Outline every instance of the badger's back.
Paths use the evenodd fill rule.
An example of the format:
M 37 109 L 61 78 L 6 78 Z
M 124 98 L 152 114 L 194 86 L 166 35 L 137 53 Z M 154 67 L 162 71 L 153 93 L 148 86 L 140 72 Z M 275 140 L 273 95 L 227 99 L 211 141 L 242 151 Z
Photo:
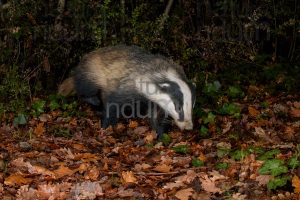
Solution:
M 111 93 L 116 91 L 126 93 L 124 94 L 135 93 L 136 85 L 136 80 L 145 80 L 145 78 L 153 76 L 156 74 L 160 75 L 162 74 L 166 74 L 168 70 L 171 70 L 178 74 L 181 78 L 186 79 L 183 70 L 180 66 L 163 56 L 151 54 L 136 46 L 131 46 L 117 45 L 119 46 L 105 47 L 97 50 L 85 55 L 80 63 L 77 67 L 75 73 L 75 90 L 79 96 L 88 97 L 97 96 L 100 92 L 103 99 Z

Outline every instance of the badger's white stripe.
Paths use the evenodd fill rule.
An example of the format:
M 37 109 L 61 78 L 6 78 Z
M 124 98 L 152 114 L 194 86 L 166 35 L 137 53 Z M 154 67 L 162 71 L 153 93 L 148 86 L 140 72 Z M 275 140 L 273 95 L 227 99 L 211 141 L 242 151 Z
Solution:
M 171 81 L 175 82 L 179 85 L 180 89 L 183 94 L 183 103 L 184 117 L 184 121 L 192 121 L 192 106 L 193 108 L 192 101 L 192 96 L 191 91 L 187 83 L 182 80 L 175 71 L 171 70 L 170 69 L 166 75 L 167 79 L 168 79 Z
M 169 95 L 161 92 L 159 88 L 146 76 L 140 77 L 136 77 L 136 86 L 137 90 L 146 96 L 150 100 L 156 103 L 168 113 L 174 120 L 177 126 L 181 129 L 192 129 L 192 96 L 191 91 L 187 84 L 181 79 L 179 77 L 175 71 L 170 70 L 165 72 L 164 76 L 169 80 L 174 82 L 178 84 L 180 89 L 183 94 L 183 103 L 184 117 L 184 121 L 182 122 L 179 121 L 179 113 L 176 112 L 174 103 Z M 157 74 L 157 76 L 161 76 L 161 74 Z
M 147 77 L 143 76 L 144 77 L 137 77 L 136 80 L 136 86 L 137 90 L 141 93 L 147 98 L 153 102 L 154 102 L 160 106 L 162 108 L 170 115 L 171 115 L 173 119 L 178 120 L 179 118 L 179 116 L 175 109 L 175 106 L 171 98 L 168 94 L 164 93 L 162 93 L 158 87 Z

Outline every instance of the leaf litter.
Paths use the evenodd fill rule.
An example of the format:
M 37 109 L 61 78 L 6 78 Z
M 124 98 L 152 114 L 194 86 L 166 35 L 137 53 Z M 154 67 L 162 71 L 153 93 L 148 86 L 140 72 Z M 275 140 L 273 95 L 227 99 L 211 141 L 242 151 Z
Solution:
M 195 199 L 299 199 L 300 189 L 300 146 L 300 124 L 299 114 L 300 104 L 295 98 L 287 97 L 270 101 L 268 108 L 260 106 L 259 102 L 240 102 L 243 108 L 239 119 L 228 115 L 209 114 L 211 120 L 206 120 L 209 134 L 209 138 L 202 138 L 199 134 L 197 125 L 194 131 L 182 132 L 175 129 L 169 134 L 169 143 L 158 141 L 145 120 L 131 120 L 127 122 L 119 122 L 116 127 L 103 130 L 99 127 L 98 117 L 86 107 L 80 108 L 86 111 L 87 117 L 66 117 L 60 112 L 43 113 L 40 117 L 31 119 L 29 124 L 17 128 L 2 121 L 0 129 L 0 195 L 5 199 L 126 199 L 162 199 L 173 198 L 182 200 Z M 68 130 L 60 133 L 72 133 L 72 137 L 55 136 L 51 133 L 62 130 Z M 23 133 L 29 133 L 30 138 L 11 137 Z M 195 159 L 203 161 L 204 165 L 196 166 L 192 164 Z

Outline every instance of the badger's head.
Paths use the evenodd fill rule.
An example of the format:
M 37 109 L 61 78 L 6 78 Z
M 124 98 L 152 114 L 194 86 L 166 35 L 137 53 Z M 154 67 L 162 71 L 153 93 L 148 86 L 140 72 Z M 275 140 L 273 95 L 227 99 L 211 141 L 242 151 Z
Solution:
M 185 78 L 180 76 L 177 72 L 173 70 L 169 70 L 163 73 L 156 73 L 152 74 L 150 78 L 144 76 L 139 84 L 139 88 L 146 97 L 153 102 L 159 105 L 168 115 L 172 117 L 176 125 L 182 130 L 193 130 L 192 112 L 195 101 L 195 88 L 192 83 L 189 83 Z

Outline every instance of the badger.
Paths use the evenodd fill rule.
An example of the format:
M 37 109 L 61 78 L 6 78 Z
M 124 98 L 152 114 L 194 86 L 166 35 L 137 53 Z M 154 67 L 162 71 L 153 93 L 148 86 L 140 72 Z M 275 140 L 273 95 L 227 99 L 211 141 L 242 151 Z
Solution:
M 195 101 L 195 87 L 187 78 L 182 67 L 171 60 L 161 55 L 155 55 L 148 52 L 139 47 L 135 46 L 118 45 L 114 46 L 101 48 L 85 55 L 77 67 L 75 68 L 74 75 L 64 81 L 59 87 L 59 94 L 67 95 L 75 92 L 78 96 L 88 103 L 102 108 L 101 127 L 106 128 L 111 125 L 115 126 L 119 117 L 133 117 L 133 115 L 126 115 L 126 111 L 130 107 L 131 113 L 139 113 L 134 117 L 148 117 L 150 120 L 150 124 L 159 137 L 170 128 L 171 122 L 170 117 L 181 130 L 193 130 L 193 125 L 192 112 Z M 146 114 L 140 114 L 146 110 Z

